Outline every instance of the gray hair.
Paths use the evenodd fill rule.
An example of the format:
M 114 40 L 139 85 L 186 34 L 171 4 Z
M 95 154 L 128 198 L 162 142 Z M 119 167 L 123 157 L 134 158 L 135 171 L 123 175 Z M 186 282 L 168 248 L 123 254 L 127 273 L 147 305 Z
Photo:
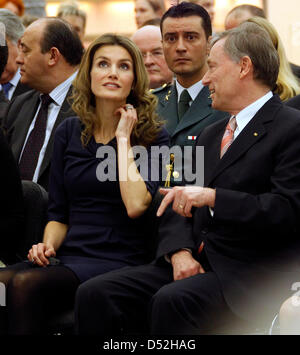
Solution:
M 234 62 L 238 63 L 244 56 L 248 56 L 252 62 L 254 70 L 254 79 L 258 80 L 272 89 L 276 88 L 276 82 L 278 77 L 280 61 L 278 54 L 266 30 L 254 23 L 244 22 L 240 26 L 222 33 L 213 39 L 212 45 L 218 41 L 225 38 L 224 51 Z
M 0 22 L 4 24 L 5 25 L 6 33 L 6 37 L 11 41 L 17 45 L 18 41 L 23 35 L 25 28 L 19 16 L 16 15 L 10 11 L 6 9 L 1 8 L 0 11 Z

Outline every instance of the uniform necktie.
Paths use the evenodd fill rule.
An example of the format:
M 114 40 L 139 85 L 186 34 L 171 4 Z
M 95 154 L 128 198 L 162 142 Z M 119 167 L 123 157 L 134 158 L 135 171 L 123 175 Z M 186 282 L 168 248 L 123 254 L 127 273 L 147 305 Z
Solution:
M 8 82 L 4 84 L 2 84 L 2 88 L 6 98 L 8 99 L 8 93 L 10 89 L 13 85 L 9 82 Z
M 43 145 L 45 137 L 46 128 L 48 113 L 48 107 L 52 100 L 48 94 L 41 95 L 41 105 L 38 113 L 36 119 L 34 127 L 29 136 L 26 143 L 21 159 L 19 163 L 19 167 L 22 180 L 32 180 L 35 171 L 39 156 L 40 151 Z
M 226 127 L 225 132 L 222 139 L 220 153 L 220 158 L 222 158 L 224 154 L 225 154 L 231 144 L 232 144 L 234 136 L 234 132 L 237 126 L 236 120 L 236 116 L 232 116 L 229 121 Z
M 187 89 L 183 90 L 180 96 L 179 102 L 178 105 L 178 116 L 179 120 L 181 119 L 189 108 L 189 103 L 191 100 L 191 98 L 187 90 L 185 90 Z

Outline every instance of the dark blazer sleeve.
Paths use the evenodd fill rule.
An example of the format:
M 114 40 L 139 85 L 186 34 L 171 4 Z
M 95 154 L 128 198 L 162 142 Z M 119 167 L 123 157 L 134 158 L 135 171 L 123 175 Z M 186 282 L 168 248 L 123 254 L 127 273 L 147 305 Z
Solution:
M 54 140 L 54 144 L 51 165 L 49 183 L 49 194 L 48 217 L 48 221 L 56 221 L 61 223 L 68 224 L 69 206 L 68 198 L 64 183 L 64 159 L 69 137 L 68 131 L 68 127 L 67 123 L 72 123 L 68 120 L 64 120 L 56 130 Z
M 0 259 L 1 259 L 7 262 L 15 261 L 15 256 L 18 244 L 22 237 L 22 230 L 24 227 L 24 211 L 22 187 L 17 166 L 12 153 L 3 135 L 2 131 L 0 131 L 0 150 L 1 170 L 0 179 L 1 193 L 0 216 L 0 236 L 1 240 L 0 255 Z
M 164 213 L 160 218 L 158 236 L 158 246 L 156 256 L 157 259 L 160 259 L 166 255 L 174 252 L 183 248 L 187 248 L 193 251 L 197 248 L 196 247 L 193 237 L 193 229 L 192 218 L 186 218 L 179 215 L 174 212 L 171 205 L 169 205 Z

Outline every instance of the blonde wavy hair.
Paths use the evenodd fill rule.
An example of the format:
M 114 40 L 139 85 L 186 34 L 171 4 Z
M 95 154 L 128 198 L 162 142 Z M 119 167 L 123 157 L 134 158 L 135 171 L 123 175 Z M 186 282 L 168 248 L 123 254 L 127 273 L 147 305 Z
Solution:
M 81 135 L 82 144 L 86 146 L 90 140 L 97 126 L 97 120 L 95 112 L 95 97 L 91 90 L 91 79 L 90 74 L 94 56 L 96 51 L 102 46 L 111 45 L 120 46 L 127 50 L 133 60 L 134 76 L 134 81 L 132 90 L 127 98 L 127 102 L 133 105 L 137 111 L 138 120 L 131 135 L 131 144 L 147 146 L 156 139 L 160 130 L 162 129 L 163 122 L 159 120 L 158 116 L 156 113 L 157 97 L 149 92 L 149 82 L 142 56 L 137 46 L 128 38 L 123 36 L 108 33 L 99 37 L 92 42 L 86 51 L 80 65 L 79 71 L 73 84 L 73 89 L 72 98 L 73 102 L 72 107 L 74 111 L 79 117 L 84 126 Z
M 279 96 L 282 101 L 285 101 L 299 94 L 300 94 L 300 85 L 297 78 L 293 73 L 291 69 L 290 63 L 288 61 L 283 44 L 275 27 L 267 20 L 261 17 L 252 17 L 245 22 L 249 22 L 254 23 L 265 29 L 269 34 L 273 44 L 278 53 L 280 61 L 279 72 L 276 84 L 277 88 L 275 91 Z

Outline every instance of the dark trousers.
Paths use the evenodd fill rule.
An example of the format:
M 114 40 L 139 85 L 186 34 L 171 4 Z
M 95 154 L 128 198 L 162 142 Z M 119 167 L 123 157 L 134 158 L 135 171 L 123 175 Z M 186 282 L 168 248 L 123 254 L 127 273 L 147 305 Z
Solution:
M 80 334 L 109 335 L 149 333 L 154 334 L 199 334 L 212 333 L 218 328 L 227 324 L 233 324 L 237 319 L 229 309 L 224 299 L 219 281 L 214 272 L 210 271 L 177 281 L 173 282 L 173 273 L 171 265 L 160 266 L 152 264 L 135 267 L 128 267 L 93 278 L 82 284 L 77 291 L 75 306 L 76 316 L 76 331 Z

